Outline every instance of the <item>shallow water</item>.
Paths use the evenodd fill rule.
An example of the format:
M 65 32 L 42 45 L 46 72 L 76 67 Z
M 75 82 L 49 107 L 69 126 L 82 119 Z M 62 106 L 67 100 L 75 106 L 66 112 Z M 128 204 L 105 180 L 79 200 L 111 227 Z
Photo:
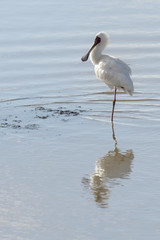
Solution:
M 54 239 L 58 240 L 65 239 L 118 239 L 158 239 L 160 235 L 160 194 L 159 190 L 160 180 L 159 174 L 160 168 L 160 150 L 159 146 L 160 138 L 159 128 L 160 124 L 160 98 L 159 94 L 160 82 L 160 60 L 159 1 L 118 1 L 114 0 L 109 3 L 105 1 L 83 1 L 76 3 L 70 0 L 65 3 L 61 1 L 8 1 L 2 1 L 0 11 L 1 17 L 0 28 L 1 32 L 0 47 L 0 88 L 1 94 L 0 101 L 1 113 L 0 117 L 1 157 L 0 162 L 1 202 L 0 207 L 1 239 L 25 239 Z M 113 55 L 117 56 L 129 64 L 132 69 L 135 94 L 131 97 L 123 93 L 118 94 L 116 107 L 114 127 L 110 122 L 113 94 L 103 83 L 97 80 L 90 61 L 83 63 L 80 59 L 92 44 L 95 34 L 102 30 L 107 32 L 110 36 L 110 44 L 106 52 Z

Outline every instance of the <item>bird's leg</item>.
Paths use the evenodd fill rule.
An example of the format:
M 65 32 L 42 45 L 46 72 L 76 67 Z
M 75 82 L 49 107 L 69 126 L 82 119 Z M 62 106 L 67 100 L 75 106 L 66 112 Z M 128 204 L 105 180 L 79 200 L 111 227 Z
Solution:
M 115 105 L 116 101 L 116 90 L 118 89 L 115 88 L 114 97 L 113 104 L 112 113 L 111 120 L 113 123 L 113 118 Z

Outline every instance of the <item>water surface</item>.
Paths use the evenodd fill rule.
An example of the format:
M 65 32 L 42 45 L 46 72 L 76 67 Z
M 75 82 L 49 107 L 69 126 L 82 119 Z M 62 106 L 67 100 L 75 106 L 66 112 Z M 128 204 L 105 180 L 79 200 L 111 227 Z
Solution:
M 160 98 L 159 94 L 160 82 L 160 60 L 159 1 L 120 1 L 115 0 L 111 2 L 101 1 L 85 1 L 77 2 L 70 0 L 66 2 L 62 1 L 23 1 L 7 0 L 1 2 L 0 13 L 1 17 L 0 28 L 1 33 L 0 46 L 0 90 L 1 94 L 0 101 L 1 112 L 0 117 L 1 156 L 0 163 L 1 202 L 0 206 L 1 216 L 1 239 L 22 239 L 26 240 L 39 239 L 73 240 L 78 239 L 127 239 L 158 239 L 160 235 L 160 195 L 159 191 L 160 177 L 159 145 L 160 139 L 159 129 L 160 123 Z M 110 122 L 113 94 L 104 84 L 96 79 L 91 61 L 83 63 L 80 59 L 92 44 L 95 34 L 100 31 L 106 31 L 110 37 L 110 44 L 106 52 L 120 58 L 129 64 L 132 69 L 135 92 L 132 97 L 120 92 L 117 97 L 114 126 Z

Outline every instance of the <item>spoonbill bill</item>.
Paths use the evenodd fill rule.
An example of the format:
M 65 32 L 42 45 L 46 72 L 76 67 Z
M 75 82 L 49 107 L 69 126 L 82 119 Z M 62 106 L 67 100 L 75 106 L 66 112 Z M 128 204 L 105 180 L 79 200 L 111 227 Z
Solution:
M 118 58 L 109 55 L 105 55 L 101 53 L 107 46 L 109 41 L 109 37 L 103 32 L 101 32 L 96 35 L 93 46 L 90 49 L 81 59 L 83 61 L 87 61 L 90 54 L 90 59 L 92 63 L 94 66 L 96 77 L 107 84 L 110 89 L 114 89 L 114 96 L 111 120 L 113 123 L 113 118 L 115 105 L 116 101 L 116 95 L 117 89 L 122 90 L 127 93 L 132 94 L 134 90 L 133 83 L 130 77 L 131 73 L 131 70 L 129 66 L 124 62 Z

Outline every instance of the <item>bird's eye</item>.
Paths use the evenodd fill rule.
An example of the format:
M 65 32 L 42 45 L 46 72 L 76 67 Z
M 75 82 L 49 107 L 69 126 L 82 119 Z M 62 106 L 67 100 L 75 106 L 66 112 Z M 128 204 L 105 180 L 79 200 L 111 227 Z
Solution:
M 95 44 L 99 44 L 101 42 L 101 38 L 97 36 L 95 39 Z

